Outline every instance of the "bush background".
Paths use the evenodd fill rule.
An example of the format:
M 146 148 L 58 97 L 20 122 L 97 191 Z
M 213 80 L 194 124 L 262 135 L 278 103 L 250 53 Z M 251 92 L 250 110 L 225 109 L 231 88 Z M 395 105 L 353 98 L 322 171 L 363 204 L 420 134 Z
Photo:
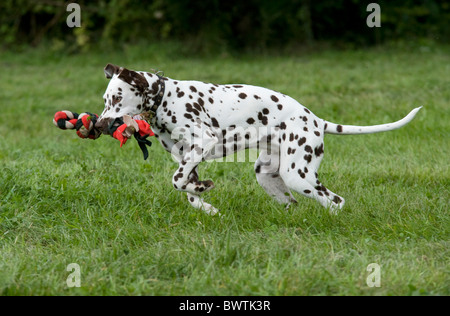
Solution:
M 440 0 L 427 0 L 381 1 L 367 0 L 323 0 L 319 1 L 305 0 L 227 0 L 195 1 L 189 0 L 164 0 L 144 1 L 130 0 L 90 1 L 82 0 L 75 2 L 81 5 L 81 28 L 69 29 L 66 24 L 66 10 L 67 2 L 47 0 L 3 0 L 0 4 L 0 44 L 4 47 L 23 45 L 39 45 L 42 41 L 49 40 L 53 48 L 88 49 L 99 44 L 106 46 L 122 43 L 150 42 L 172 40 L 184 42 L 190 50 L 197 52 L 209 52 L 216 53 L 222 51 L 241 52 L 249 49 L 254 51 L 294 49 L 325 42 L 333 46 L 354 48 L 360 46 L 376 45 L 394 41 L 401 42 L 406 40 L 442 42 L 448 42 L 450 35 L 449 23 L 450 17 L 450 2 Z M 370 28 L 366 26 L 366 18 L 371 13 L 366 11 L 367 5 L 372 2 L 378 3 L 381 8 L 382 28 Z

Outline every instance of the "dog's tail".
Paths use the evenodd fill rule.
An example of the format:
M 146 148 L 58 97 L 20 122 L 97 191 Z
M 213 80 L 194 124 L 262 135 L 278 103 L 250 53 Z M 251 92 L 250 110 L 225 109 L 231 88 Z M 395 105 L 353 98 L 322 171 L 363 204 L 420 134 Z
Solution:
M 400 120 L 392 123 L 382 124 L 381 125 L 365 126 L 342 125 L 329 122 L 324 120 L 325 124 L 324 132 L 328 134 L 344 135 L 365 134 L 375 133 L 388 131 L 400 128 L 410 122 L 414 118 L 417 113 L 422 107 L 419 107 L 412 110 L 407 116 Z

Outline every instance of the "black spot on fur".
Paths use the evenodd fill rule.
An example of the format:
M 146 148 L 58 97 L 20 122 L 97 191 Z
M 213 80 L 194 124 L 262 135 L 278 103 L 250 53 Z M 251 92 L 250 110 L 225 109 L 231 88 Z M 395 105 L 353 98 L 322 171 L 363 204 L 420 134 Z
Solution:
M 333 197 L 333 202 L 337 204 L 338 204 L 342 201 L 340 197 L 336 196 Z
M 312 155 L 305 155 L 304 158 L 308 163 L 310 163 L 312 158 Z
M 239 96 L 241 99 L 244 99 L 248 96 L 244 93 L 240 93 Z
M 211 118 L 212 125 L 215 127 L 219 127 L 219 124 L 216 118 Z
M 155 95 L 158 91 L 159 86 L 158 82 L 155 81 L 155 83 L 154 81 L 151 87 L 153 95 L 154 93 Z
M 252 124 L 256 121 L 252 118 L 248 118 L 246 122 L 249 124 Z
M 202 107 L 196 102 L 195 101 L 193 105 L 194 107 L 197 111 L 202 111 Z
M 259 112 L 258 115 L 258 119 L 261 120 L 261 121 L 263 125 L 267 125 L 268 124 L 268 120 L 266 116 L 264 116 L 262 112 Z
M 264 116 L 261 121 L 263 125 L 268 125 L 268 118 L 265 116 Z
M 327 192 L 327 191 L 326 187 L 318 182 L 319 185 L 314 187 L 316 188 L 315 189 L 319 191 Z
M 316 156 L 318 157 L 322 154 L 324 153 L 324 149 L 323 142 L 320 146 L 316 147 L 314 151 Z
M 271 97 L 272 101 L 277 102 L 280 100 L 275 96 L 273 94 Z
M 300 138 L 298 142 L 298 146 L 302 146 L 306 141 L 306 139 L 307 138 L 304 137 Z
M 343 130 L 343 129 L 342 125 L 337 125 L 337 132 L 341 133 Z
M 313 151 L 311 147 L 312 146 L 306 145 L 305 147 L 305 151 L 309 153 L 312 153 Z

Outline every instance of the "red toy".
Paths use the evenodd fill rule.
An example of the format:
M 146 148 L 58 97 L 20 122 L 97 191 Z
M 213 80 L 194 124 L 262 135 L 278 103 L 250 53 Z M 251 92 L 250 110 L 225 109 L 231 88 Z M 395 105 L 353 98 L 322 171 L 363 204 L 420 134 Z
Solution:
M 76 129 L 77 135 L 81 138 L 87 138 L 95 140 L 101 136 L 101 131 L 96 128 L 95 125 L 98 119 L 98 115 L 87 112 L 79 114 L 65 110 L 56 112 L 54 116 L 53 123 L 61 129 Z M 127 115 L 122 118 L 118 118 L 114 121 L 119 123 L 116 127 L 112 127 L 112 136 L 120 141 L 120 147 L 122 147 L 130 137 L 134 135 L 144 155 L 144 159 L 148 159 L 148 152 L 146 145 L 150 147 L 152 143 L 146 138 L 150 136 L 154 136 L 149 124 L 144 120 L 136 120 Z

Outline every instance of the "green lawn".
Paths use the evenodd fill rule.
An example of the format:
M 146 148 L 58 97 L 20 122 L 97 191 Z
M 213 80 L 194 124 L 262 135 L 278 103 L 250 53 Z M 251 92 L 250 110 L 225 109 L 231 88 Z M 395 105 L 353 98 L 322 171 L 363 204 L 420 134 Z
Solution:
M 120 47 L 97 53 L 70 55 L 39 50 L 20 53 L 0 53 L 0 269 L 0 294 L 5 295 L 449 295 L 449 226 L 450 47 L 435 47 L 404 50 L 383 48 L 362 51 L 326 51 L 290 56 L 193 57 L 177 53 L 179 46 Z M 63 109 L 101 113 L 103 92 L 108 83 L 102 69 L 108 62 L 139 70 L 161 69 L 171 78 L 198 80 L 217 83 L 243 83 L 264 86 L 292 96 L 320 117 L 341 124 L 366 125 L 396 121 L 418 106 L 425 106 L 410 124 L 399 130 L 382 134 L 354 136 L 326 136 L 325 157 L 320 170 L 321 180 L 330 189 L 346 199 L 344 210 L 337 216 L 332 216 L 316 202 L 297 195 L 299 203 L 288 211 L 268 197 L 256 181 L 252 163 L 203 163 L 200 168 L 200 178 L 213 180 L 217 187 L 204 197 L 221 210 L 225 217 L 210 217 L 191 207 L 184 194 L 174 190 L 170 181 L 176 165 L 155 139 L 147 162 L 133 139 L 121 149 L 117 140 L 105 135 L 96 141 L 79 139 L 73 131 L 61 131 L 52 124 L 53 113 Z M 81 267 L 81 287 L 67 287 L 66 280 L 70 273 L 65 269 L 72 262 Z M 381 266 L 381 287 L 369 287 L 366 282 L 370 262 Z

